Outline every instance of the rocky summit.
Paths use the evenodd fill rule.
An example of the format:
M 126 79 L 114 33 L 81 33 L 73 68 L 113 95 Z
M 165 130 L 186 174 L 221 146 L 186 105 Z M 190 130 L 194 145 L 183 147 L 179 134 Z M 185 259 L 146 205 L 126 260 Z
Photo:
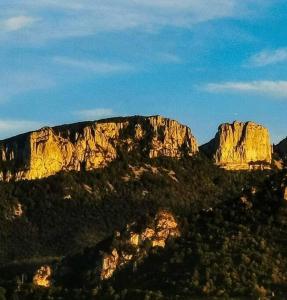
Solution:
M 46 127 L 36 131 L 20 135 L 0 142 L 0 179 L 6 181 L 24 179 L 34 179 L 46 177 L 54 174 L 60 171 L 77 170 L 91 170 L 105 166 L 110 162 L 118 158 L 121 153 L 130 153 L 134 151 L 144 156 L 151 158 L 162 156 L 172 157 L 191 156 L 198 151 L 198 146 L 196 140 L 188 127 L 180 124 L 176 121 L 159 116 L 144 117 L 140 116 L 128 117 L 114 118 L 91 122 L 85 122 L 55 127 Z
M 287 156 L 287 136 L 285 139 L 280 142 L 280 143 L 275 146 L 275 151 L 281 156 L 279 157 L 286 158 Z
M 272 148 L 268 129 L 262 126 L 252 122 L 247 122 L 245 123 L 236 121 L 231 124 L 226 123 L 219 126 L 218 131 L 214 139 L 200 148 L 202 150 L 214 159 L 216 164 L 226 169 L 231 170 L 265 169 L 270 167 L 272 159 Z

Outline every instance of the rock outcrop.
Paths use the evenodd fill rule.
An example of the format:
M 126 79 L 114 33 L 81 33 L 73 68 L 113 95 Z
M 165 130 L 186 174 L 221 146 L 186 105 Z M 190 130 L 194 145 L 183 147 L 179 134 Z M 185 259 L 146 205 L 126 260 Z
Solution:
M 14 207 L 13 210 L 13 214 L 14 218 L 18 218 L 22 216 L 23 214 L 23 209 L 21 203 L 17 203 Z
M 110 162 L 119 157 L 120 153 L 127 153 L 136 152 L 144 156 L 155 158 L 160 156 L 179 157 L 186 155 L 191 156 L 198 151 L 197 143 L 189 128 L 180 124 L 176 121 L 158 116 L 144 117 L 136 116 L 134 117 L 115 118 L 91 122 L 85 122 L 55 127 L 52 128 L 48 127 L 32 132 L 20 135 L 6 140 L 0 141 L 0 177 L 3 181 L 26 179 L 34 179 L 46 177 L 54 174 L 60 171 L 77 170 L 90 170 L 105 166 Z
M 126 231 L 116 235 L 117 243 L 119 245 L 119 249 L 114 248 L 109 253 L 105 252 L 102 256 L 100 267 L 100 276 L 101 280 L 109 279 L 116 270 L 126 265 L 127 263 L 134 262 L 145 257 L 147 253 L 145 247 L 147 243 L 152 247 L 159 247 L 164 248 L 168 239 L 179 237 L 180 235 L 179 225 L 173 215 L 169 211 L 162 210 L 157 213 L 153 222 L 149 224 L 143 229 L 137 232 L 134 231 L 135 224 L 127 225 Z
M 33 283 L 38 286 L 45 287 L 50 287 L 51 285 L 51 280 L 52 270 L 50 266 L 46 265 L 44 266 L 43 266 L 37 270 L 33 278 Z
M 215 138 L 205 145 L 201 146 L 201 150 L 211 156 L 219 166 L 229 170 L 238 170 L 261 169 L 269 168 L 272 160 L 272 148 L 268 129 L 262 126 L 252 122 L 247 122 L 245 123 L 236 121 L 231 124 L 226 123 L 219 126 L 218 131 Z
M 131 267 L 135 270 L 140 263 L 142 263 L 152 249 L 161 248 L 166 247 L 167 241 L 178 237 L 181 235 L 180 227 L 176 219 L 172 213 L 166 210 L 159 210 L 156 214 L 142 217 L 136 222 L 129 224 L 121 231 L 117 231 L 110 237 L 102 241 L 92 248 L 87 248 L 84 252 L 64 258 L 61 263 L 56 266 L 54 277 L 55 281 L 77 283 L 76 276 L 79 280 L 78 274 L 87 274 L 87 270 L 93 270 L 93 278 L 98 282 L 109 279 L 118 271 L 127 266 Z

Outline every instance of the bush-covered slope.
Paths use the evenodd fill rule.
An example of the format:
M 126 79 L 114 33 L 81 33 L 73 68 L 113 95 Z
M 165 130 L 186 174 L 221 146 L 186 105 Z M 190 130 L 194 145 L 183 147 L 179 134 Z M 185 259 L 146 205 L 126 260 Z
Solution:
M 138 216 L 148 211 L 155 211 L 159 207 L 171 207 L 178 213 L 186 214 L 191 211 L 203 208 L 239 193 L 241 189 L 255 175 L 240 173 L 227 173 L 215 167 L 203 157 L 198 157 L 180 161 L 168 159 L 137 162 L 136 160 L 121 162 L 115 162 L 105 169 L 92 172 L 72 173 L 63 173 L 40 180 L 5 183 L 0 183 L 0 224 L 1 228 L 0 237 L 0 262 L 4 263 L 14 260 L 39 256 L 61 256 L 76 251 L 100 241 Z M 13 217 L 13 210 L 20 202 L 23 212 L 22 217 Z
M 188 299 L 192 296 L 254 295 L 260 293 L 272 295 L 272 291 L 285 291 L 285 219 L 285 210 L 280 189 L 283 173 L 274 174 L 270 171 L 262 172 L 227 172 L 219 169 L 203 156 L 199 155 L 193 158 L 178 160 L 168 159 L 146 160 L 139 161 L 134 158 L 127 158 L 115 162 L 105 169 L 92 172 L 73 173 L 63 173 L 41 180 L 4 183 L 0 183 L 0 245 L 0 284 L 8 290 L 7 295 L 17 295 L 22 299 L 89 299 L 95 297 L 115 299 L 144 299 L 151 292 L 150 299 L 162 298 L 181 299 Z M 152 254 L 136 270 L 131 267 L 119 272 L 111 281 L 104 283 L 103 287 L 93 286 L 88 282 L 75 292 L 72 287 L 66 286 L 64 291 L 61 286 L 46 290 L 30 288 L 31 276 L 37 266 L 59 260 L 64 256 L 73 255 L 88 247 L 92 247 L 129 223 L 143 216 L 154 213 L 160 208 L 167 208 L 176 213 L 181 221 L 184 234 L 181 238 L 169 244 L 165 250 L 152 250 Z M 14 209 L 20 202 L 23 212 L 22 216 L 14 216 Z M 18 282 L 24 273 L 24 286 Z M 48 298 L 48 293 L 53 294 L 53 298 Z

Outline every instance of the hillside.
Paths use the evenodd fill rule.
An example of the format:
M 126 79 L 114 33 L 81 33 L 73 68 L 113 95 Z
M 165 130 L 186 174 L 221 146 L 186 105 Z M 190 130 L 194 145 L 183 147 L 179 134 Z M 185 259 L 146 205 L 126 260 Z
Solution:
M 240 299 L 281 299 L 287 291 L 286 223 L 287 211 L 287 184 L 286 169 L 272 168 L 268 151 L 268 168 L 229 171 L 217 165 L 214 157 L 205 151 L 198 152 L 194 137 L 190 135 L 190 129 L 172 121 L 156 117 L 157 121 L 165 123 L 165 132 L 160 132 L 158 125 L 153 127 L 153 134 L 146 136 L 148 141 L 157 141 L 146 148 L 144 143 L 140 143 L 131 151 L 118 150 L 117 155 L 108 163 L 98 168 L 63 169 L 51 176 L 32 180 L 0 181 L 0 299 L 184 299 L 197 298 L 208 299 L 236 297 Z M 85 128 L 91 124 L 67 125 L 51 129 L 53 133 L 64 138 L 80 131 L 79 126 Z M 261 148 L 257 145 L 242 143 L 241 149 L 222 143 L 219 151 L 237 151 L 243 154 Z M 154 151 L 157 146 L 158 155 L 146 155 L 145 148 Z M 16 136 L 17 150 L 22 145 Z M 123 122 L 125 119 L 112 119 L 112 122 Z M 134 125 L 144 120 L 135 118 Z M 190 145 L 188 149 L 178 145 Z M 125 142 L 131 138 L 126 136 Z
M 1 245 L 5 245 L 1 250 L 1 283 L 10 293 L 14 291 L 20 278 L 24 273 L 24 284 L 20 289 L 25 291 L 37 269 L 42 265 L 59 263 L 65 255 L 72 256 L 94 246 L 109 237 L 116 230 L 120 230 L 128 224 L 153 215 L 161 208 L 168 209 L 177 216 L 186 233 L 178 240 L 179 246 L 188 251 L 186 247 L 202 247 L 202 253 L 197 255 L 207 255 L 204 250 L 213 249 L 212 241 L 208 242 L 210 235 L 215 235 L 210 240 L 218 240 L 222 248 L 224 244 L 224 234 L 230 239 L 232 232 L 238 234 L 241 226 L 246 227 L 241 234 L 246 235 L 247 242 L 253 238 L 258 239 L 257 234 L 253 235 L 249 228 L 260 226 L 262 222 L 266 223 L 266 212 L 273 222 L 277 222 L 276 207 L 281 195 L 281 190 L 275 191 L 265 183 L 270 181 L 271 171 L 260 171 L 249 173 L 242 172 L 230 173 L 216 167 L 203 154 L 194 157 L 179 160 L 170 158 L 140 160 L 136 157 L 128 157 L 124 160 L 116 161 L 106 168 L 95 171 L 62 173 L 42 180 L 1 183 Z M 260 202 L 249 211 L 236 202 L 242 195 L 243 190 L 249 193 L 255 187 L 262 191 L 255 198 L 267 195 L 267 199 Z M 174 264 L 169 265 L 172 256 L 169 247 L 160 254 L 151 254 L 140 268 L 144 268 L 150 259 L 160 261 L 152 266 L 160 267 L 164 261 L 168 268 L 174 268 Z M 132 273 L 134 281 L 130 281 L 132 289 L 140 287 L 142 273 Z M 154 290 L 155 285 L 160 290 L 161 282 L 157 276 L 151 286 L 147 285 L 144 289 Z M 274 253 L 281 253 L 269 234 L 266 238 L 266 242 L 271 243 Z M 89 286 L 87 293 L 93 288 L 89 282 L 76 283 L 76 289 Z M 17 215 L 17 208 L 21 203 L 21 216 Z M 201 260 L 197 260 L 198 268 L 203 267 Z M 232 244 L 228 247 L 240 247 L 240 244 Z M 121 289 L 125 284 L 115 282 Z M 263 227 L 263 232 L 267 231 L 268 227 Z M 218 215 L 214 215 L 214 211 L 218 211 Z M 219 256 L 227 254 L 219 252 Z

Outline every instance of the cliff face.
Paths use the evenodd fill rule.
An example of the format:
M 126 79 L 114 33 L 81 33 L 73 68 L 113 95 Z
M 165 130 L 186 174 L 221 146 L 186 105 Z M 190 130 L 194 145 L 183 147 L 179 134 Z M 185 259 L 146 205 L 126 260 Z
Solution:
M 218 131 L 214 139 L 201 147 L 202 150 L 214 158 L 216 164 L 228 170 L 237 170 L 260 169 L 269 168 L 272 158 L 272 148 L 268 129 L 260 125 L 250 122 L 243 123 L 241 122 L 235 122 L 231 124 L 223 124 L 219 126 Z
M 86 122 L 49 128 L 50 127 L 43 128 L 37 131 L 24 134 L 0 142 L 0 179 L 6 181 L 12 180 L 41 178 L 49 176 L 63 170 L 90 170 L 105 166 L 110 162 L 116 159 L 122 152 L 128 153 L 135 151 L 144 156 L 155 158 L 160 156 L 179 157 L 186 155 L 191 156 L 198 151 L 197 143 L 189 128 L 173 120 L 167 119 L 160 116 L 145 117 L 135 116 L 136 117 L 116 118 L 92 122 Z
M 159 211 L 156 215 L 154 221 L 140 232 L 134 232 L 132 229 L 133 225 L 128 225 L 126 231 L 118 234 L 114 239 L 118 241 L 119 249 L 115 248 L 108 253 L 104 253 L 101 259 L 99 271 L 101 280 L 109 279 L 113 275 L 115 271 L 130 263 L 136 263 L 148 255 L 144 245 L 149 242 L 151 247 L 159 247 L 164 248 L 168 239 L 176 238 L 180 236 L 180 230 L 177 222 L 172 213 L 165 211 Z

